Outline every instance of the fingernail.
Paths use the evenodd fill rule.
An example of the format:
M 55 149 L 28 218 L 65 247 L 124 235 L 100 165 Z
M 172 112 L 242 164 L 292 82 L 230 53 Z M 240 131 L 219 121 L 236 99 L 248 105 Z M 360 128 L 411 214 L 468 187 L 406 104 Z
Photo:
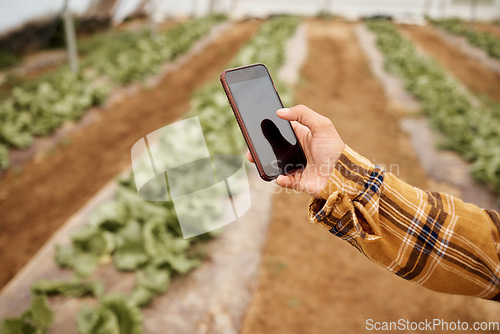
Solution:
M 287 113 L 289 110 L 289 108 L 280 108 L 282 109 L 278 109 L 277 112 L 283 113 Z

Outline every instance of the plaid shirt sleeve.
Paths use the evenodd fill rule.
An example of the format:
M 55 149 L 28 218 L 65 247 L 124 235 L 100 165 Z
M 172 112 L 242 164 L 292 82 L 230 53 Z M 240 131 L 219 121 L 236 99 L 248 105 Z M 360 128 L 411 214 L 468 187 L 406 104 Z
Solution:
M 309 213 L 311 222 L 320 224 L 333 234 L 347 241 L 370 259 L 378 263 L 397 275 L 433 290 L 446 293 L 469 295 L 500 301 L 500 235 L 500 215 L 496 212 L 482 209 L 446 194 L 424 191 L 407 184 L 376 166 L 350 148 L 346 146 L 329 180 L 328 184 L 321 194 L 324 199 L 313 199 L 310 204 Z

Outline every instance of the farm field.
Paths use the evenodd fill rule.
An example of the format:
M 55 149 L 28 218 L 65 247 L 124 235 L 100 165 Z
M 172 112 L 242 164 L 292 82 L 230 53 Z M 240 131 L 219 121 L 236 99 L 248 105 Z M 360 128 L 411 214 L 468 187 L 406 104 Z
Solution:
M 231 23 L 207 40 L 207 44 L 178 60 L 151 88 L 136 84 L 120 91 L 110 104 L 93 112 L 88 122 L 67 136 L 54 148 L 41 154 L 22 166 L 9 169 L 0 180 L 0 259 L 3 269 L 0 273 L 0 288 L 6 286 L 47 241 L 82 207 L 130 165 L 130 149 L 138 139 L 164 125 L 185 117 L 188 111 L 206 109 L 213 113 L 219 110 L 221 88 L 212 86 L 222 70 L 233 64 L 262 55 L 281 65 L 282 52 L 258 54 L 259 46 L 267 44 L 260 28 L 271 20 L 250 19 Z M 498 321 L 500 304 L 470 297 L 439 294 L 400 279 L 366 259 L 347 243 L 335 237 L 326 230 L 308 223 L 307 210 L 310 196 L 275 189 L 268 214 L 250 214 L 245 222 L 249 224 L 258 219 L 269 223 L 265 244 L 259 252 L 260 266 L 253 281 L 245 283 L 253 293 L 248 304 L 238 304 L 244 311 L 240 320 L 214 317 L 195 325 L 200 333 L 215 333 L 210 324 L 226 321 L 241 333 L 364 333 L 366 320 L 383 321 L 441 319 L 445 321 Z M 452 192 L 454 187 L 427 176 L 408 135 L 402 128 L 401 122 L 408 117 L 431 118 L 421 112 L 413 113 L 390 100 L 380 82 L 370 69 L 370 60 L 360 44 L 355 28 L 364 22 L 348 22 L 340 19 L 300 18 L 306 33 L 307 52 L 298 80 L 290 91 L 280 81 L 277 85 L 286 102 L 293 95 L 294 104 L 304 104 L 331 119 L 347 144 L 375 163 L 391 167 L 391 171 L 408 183 L 426 190 Z M 434 26 L 395 26 L 423 53 L 432 57 L 475 97 L 484 98 L 495 108 L 500 99 L 500 75 L 448 43 Z M 146 308 L 145 333 L 160 333 L 161 321 L 155 324 L 148 316 L 161 317 L 161 307 L 169 304 L 163 299 Z M 74 314 L 82 301 L 61 302 L 62 297 L 55 297 L 56 311 Z M 193 278 L 196 273 L 188 273 L 185 282 L 181 277 L 171 285 L 173 289 L 201 283 Z M 278 41 L 300 21 L 292 18 L 274 38 Z M 97 273 L 107 277 L 106 288 L 114 289 L 111 280 L 122 276 L 107 273 L 109 265 Z M 74 330 L 59 313 L 56 325 Z M 208 254 L 205 262 L 207 266 L 221 265 Z M 492 31 L 495 27 L 483 23 L 479 29 Z M 254 53 L 242 48 L 251 40 Z M 121 284 L 132 285 L 131 273 L 127 277 Z M 214 275 L 210 283 L 224 284 Z M 214 306 L 216 314 L 227 312 Z M 143 283 L 148 287 L 147 277 L 142 276 Z M 260 39 L 252 39 L 260 31 Z M 157 282 L 149 282 L 157 290 Z M 113 308 L 113 298 L 107 300 Z M 191 319 L 188 315 L 178 321 Z M 235 294 L 223 298 L 237 298 Z M 53 329 L 47 333 L 58 333 Z
M 281 193 L 275 195 L 268 241 L 264 251 L 259 277 L 259 285 L 244 319 L 242 333 L 324 333 L 328 332 L 355 333 L 365 332 L 365 320 L 390 321 L 408 319 L 415 321 L 436 318 L 451 321 L 458 318 L 464 321 L 480 321 L 497 319 L 500 306 L 493 303 L 465 297 L 437 294 L 395 277 L 362 256 L 350 245 L 330 235 L 328 231 L 309 223 L 306 210 L 309 200 L 307 195 Z M 331 119 L 348 145 L 373 161 L 386 165 L 399 164 L 400 177 L 413 185 L 427 189 L 446 191 L 425 175 L 406 135 L 398 125 L 406 111 L 391 108 L 379 82 L 371 75 L 368 63 L 356 41 L 353 24 L 337 22 L 312 21 L 308 23 L 309 54 L 302 70 L 302 81 L 295 90 L 296 101 L 307 105 Z
M 474 29 L 476 29 L 480 31 L 488 32 L 494 35 L 498 38 L 500 38 L 500 26 L 496 24 L 493 24 L 481 22 L 478 22 L 474 24 Z
M 158 125 L 174 121 L 188 109 L 191 92 L 205 82 L 216 77 L 239 48 L 259 26 L 259 22 L 244 22 L 233 27 L 219 36 L 202 52 L 191 58 L 184 64 L 164 78 L 155 88 L 141 91 L 125 97 L 99 114 L 98 121 L 69 137 L 69 145 L 60 145 L 52 154 L 36 159 L 23 167 L 21 171 L 12 170 L 1 179 L 0 199 L 0 212 L 2 212 L 2 233 L 0 237 L 0 259 L 7 269 L 1 272 L 0 279 L 2 287 L 26 263 L 52 234 L 62 224 L 83 205 L 102 187 L 130 164 L 130 148 L 141 135 L 157 129 Z M 9 252 L 14 246 L 19 252 Z M 30 228 L 26 229 L 25 222 L 29 222 Z
M 437 33 L 436 29 L 430 26 L 417 26 L 401 25 L 400 29 L 410 37 L 412 41 L 426 53 L 435 59 L 445 68 L 449 71 L 472 92 L 480 96 L 486 96 L 496 101 L 500 101 L 500 72 L 494 72 L 484 65 L 476 60 L 471 58 L 445 40 Z

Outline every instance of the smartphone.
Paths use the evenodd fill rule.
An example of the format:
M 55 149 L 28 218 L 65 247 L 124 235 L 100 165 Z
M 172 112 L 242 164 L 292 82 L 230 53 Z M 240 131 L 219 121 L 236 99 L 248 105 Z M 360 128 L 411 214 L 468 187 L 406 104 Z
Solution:
M 223 71 L 220 77 L 221 82 L 232 109 L 257 168 L 262 179 L 270 181 L 282 174 L 286 174 L 305 167 L 307 163 L 306 157 L 289 121 L 283 120 L 276 115 L 277 110 L 284 107 L 266 66 L 262 64 L 254 64 Z

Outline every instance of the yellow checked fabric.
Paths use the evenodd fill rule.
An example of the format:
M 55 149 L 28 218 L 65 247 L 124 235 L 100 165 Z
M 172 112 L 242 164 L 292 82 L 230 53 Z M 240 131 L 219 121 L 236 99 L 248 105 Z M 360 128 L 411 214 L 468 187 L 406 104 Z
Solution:
M 447 293 L 469 295 L 500 301 L 500 235 L 500 215 L 496 212 L 482 209 L 446 194 L 424 191 L 407 184 L 376 166 L 347 146 L 341 156 L 327 186 L 321 194 L 324 199 L 312 199 L 309 210 L 310 220 L 329 229 L 331 233 L 347 241 L 372 260 L 399 276 L 436 291 Z

